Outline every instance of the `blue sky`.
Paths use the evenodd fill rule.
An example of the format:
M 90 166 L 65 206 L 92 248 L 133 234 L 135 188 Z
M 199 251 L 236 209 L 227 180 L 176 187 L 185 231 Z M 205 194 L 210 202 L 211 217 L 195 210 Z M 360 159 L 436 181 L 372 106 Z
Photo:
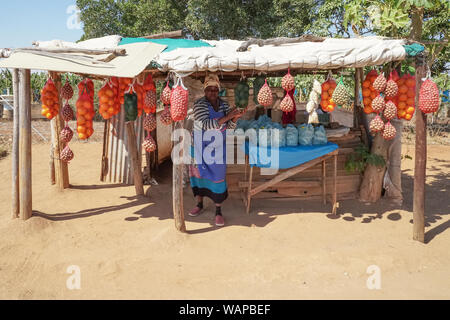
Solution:
M 67 13 L 68 8 L 75 5 L 76 0 L 41 0 L 37 1 L 25 0 L 14 0 L 12 1 L 1 1 L 0 10 L 2 14 L 0 20 L 0 48 L 30 47 L 33 40 L 48 40 L 59 39 L 67 41 L 78 41 L 83 34 L 82 27 L 79 29 L 74 28 L 70 29 L 67 24 L 69 20 L 69 25 L 76 26 L 73 13 Z

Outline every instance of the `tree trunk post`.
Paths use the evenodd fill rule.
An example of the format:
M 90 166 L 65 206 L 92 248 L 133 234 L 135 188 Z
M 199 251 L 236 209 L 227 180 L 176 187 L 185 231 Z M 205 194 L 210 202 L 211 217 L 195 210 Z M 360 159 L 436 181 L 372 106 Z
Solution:
M 362 68 L 355 68 L 354 81 L 355 81 L 354 96 L 355 94 L 354 101 L 354 108 L 353 112 L 354 118 L 353 124 L 354 128 L 359 128 L 362 123 L 362 119 L 360 94 L 362 74 L 363 73 Z
M 420 88 L 422 83 L 422 79 L 425 75 L 425 70 L 424 55 L 418 55 L 415 60 L 416 74 L 416 94 L 415 98 L 416 114 L 416 132 L 415 155 L 414 180 L 413 218 L 413 239 L 424 243 L 425 225 L 425 192 L 426 168 L 427 150 L 426 145 L 427 141 L 426 128 L 426 115 L 418 108 L 419 94 Z M 423 15 L 424 9 L 422 8 L 412 7 L 412 20 L 411 37 L 413 40 L 420 41 L 422 37 Z
M 51 126 L 52 132 L 52 142 L 54 149 L 55 178 L 56 183 L 58 187 L 62 190 L 69 188 L 69 183 L 68 164 L 60 159 L 60 155 L 65 146 L 60 139 L 60 133 L 64 126 L 64 122 L 62 118 L 59 113 L 52 119 L 53 125 Z M 55 72 L 50 72 L 50 75 L 57 89 L 58 95 L 59 96 L 60 112 L 62 108 L 61 87 L 61 75 Z
M 416 59 L 416 96 L 415 98 L 416 112 L 415 116 L 416 120 L 416 130 L 415 153 L 414 182 L 413 218 L 413 239 L 421 242 L 425 241 L 424 237 L 425 231 L 425 194 L 426 172 L 427 148 L 427 116 L 418 107 L 419 92 L 423 77 L 425 77 L 425 66 L 421 60 L 422 59 Z
M 19 192 L 19 124 L 20 126 L 19 119 L 20 106 L 19 91 L 19 69 L 12 69 L 13 91 L 14 99 L 13 122 L 13 134 L 12 157 L 12 218 L 14 219 L 19 217 L 20 209 Z
M 126 122 L 126 126 L 128 139 L 128 149 L 130 154 L 130 158 L 132 167 L 134 182 L 135 187 L 137 195 L 144 195 L 143 182 L 142 178 L 141 163 L 138 153 L 138 150 L 136 140 L 135 129 L 133 120 L 128 122 Z
M 19 177 L 20 199 L 20 216 L 22 220 L 28 220 L 32 215 L 32 173 L 31 171 L 32 167 L 31 142 L 32 137 L 31 132 L 31 88 L 30 81 L 31 73 L 29 69 L 20 69 L 19 74 L 19 103 L 20 105 L 19 110 L 20 114 L 19 118 L 20 124 L 20 131 L 19 135 L 20 139 L 19 149 L 20 154 L 19 159 L 20 166 Z
M 184 165 L 183 161 L 180 161 L 183 157 L 185 151 L 184 146 L 185 141 L 183 140 L 187 138 L 183 133 L 182 141 L 178 142 L 180 145 L 180 154 L 176 154 L 172 160 L 173 161 L 179 160 L 179 164 L 178 162 L 173 164 L 173 209 L 175 224 L 176 229 L 181 232 L 186 232 L 186 229 L 184 217 L 183 194 L 183 169 Z M 183 121 L 179 121 L 175 123 L 174 130 L 184 130 L 183 125 Z M 179 159 L 174 159 L 175 157 L 179 157 Z

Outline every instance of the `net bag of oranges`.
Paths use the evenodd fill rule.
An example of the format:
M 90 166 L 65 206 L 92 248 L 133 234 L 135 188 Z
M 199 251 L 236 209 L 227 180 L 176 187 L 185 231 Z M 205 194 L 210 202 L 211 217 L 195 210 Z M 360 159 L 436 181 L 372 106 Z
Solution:
M 59 112 L 60 105 L 59 100 L 58 91 L 54 83 L 50 77 L 49 77 L 46 83 L 41 92 L 41 97 L 42 105 L 41 114 L 45 117 L 50 120 L 54 118 Z
M 86 78 L 78 84 L 79 93 L 79 97 L 76 103 L 77 132 L 80 140 L 85 140 L 89 138 L 94 133 L 93 126 L 93 119 L 95 115 L 94 104 L 94 85 L 91 79 Z

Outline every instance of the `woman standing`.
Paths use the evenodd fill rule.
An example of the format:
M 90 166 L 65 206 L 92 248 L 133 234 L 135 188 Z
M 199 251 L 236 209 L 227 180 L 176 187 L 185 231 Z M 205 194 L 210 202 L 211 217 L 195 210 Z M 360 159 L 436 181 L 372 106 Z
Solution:
M 236 122 L 242 114 L 237 109 L 230 109 L 229 105 L 219 97 L 220 82 L 217 75 L 211 74 L 205 77 L 204 86 L 204 90 L 205 96 L 196 101 L 194 105 L 194 113 L 193 152 L 192 156 L 196 155 L 196 159 L 201 159 L 201 162 L 190 166 L 190 182 L 194 195 L 197 200 L 197 205 L 189 213 L 190 216 L 196 217 L 202 212 L 203 206 L 203 199 L 205 196 L 210 198 L 216 204 L 216 211 L 215 222 L 216 226 L 224 226 L 224 221 L 221 210 L 221 204 L 228 196 L 226 180 L 226 129 L 234 129 L 236 126 Z M 218 146 L 222 151 L 221 161 L 213 161 L 213 163 L 204 158 L 203 153 L 206 147 L 211 144 Z M 212 133 L 220 133 L 214 137 L 220 136 L 221 141 L 204 141 L 203 135 L 211 130 L 217 131 Z M 216 148 L 211 154 L 211 158 L 215 160 L 215 153 Z

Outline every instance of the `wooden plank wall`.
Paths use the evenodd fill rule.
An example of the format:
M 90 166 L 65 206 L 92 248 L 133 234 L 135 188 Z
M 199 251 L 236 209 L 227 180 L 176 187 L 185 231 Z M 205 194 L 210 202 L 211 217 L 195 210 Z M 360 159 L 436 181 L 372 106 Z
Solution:
M 320 163 L 274 186 L 259 194 L 255 195 L 255 198 L 277 198 L 291 196 L 295 196 L 300 198 L 315 199 L 320 200 L 322 195 L 321 182 L 322 170 Z M 355 147 L 361 143 L 361 130 L 352 129 L 349 134 L 343 137 L 335 138 L 330 138 L 329 141 L 339 145 L 340 149 L 337 161 L 337 196 L 338 200 L 356 199 L 359 193 L 359 189 L 361 182 L 361 177 L 359 173 L 350 173 L 345 170 L 345 163 L 349 154 L 353 152 Z M 242 190 L 238 183 L 244 181 L 245 169 L 245 165 L 228 165 L 227 170 L 227 183 L 229 192 L 239 192 Z M 265 181 L 269 180 L 274 176 L 266 175 L 261 175 L 260 168 L 254 168 L 253 173 L 253 183 L 257 185 Z M 331 185 L 332 181 L 333 165 L 332 160 L 328 160 L 326 165 L 327 181 L 327 185 Z M 327 186 L 327 194 L 331 195 L 332 188 Z M 286 170 L 279 170 L 279 173 Z

